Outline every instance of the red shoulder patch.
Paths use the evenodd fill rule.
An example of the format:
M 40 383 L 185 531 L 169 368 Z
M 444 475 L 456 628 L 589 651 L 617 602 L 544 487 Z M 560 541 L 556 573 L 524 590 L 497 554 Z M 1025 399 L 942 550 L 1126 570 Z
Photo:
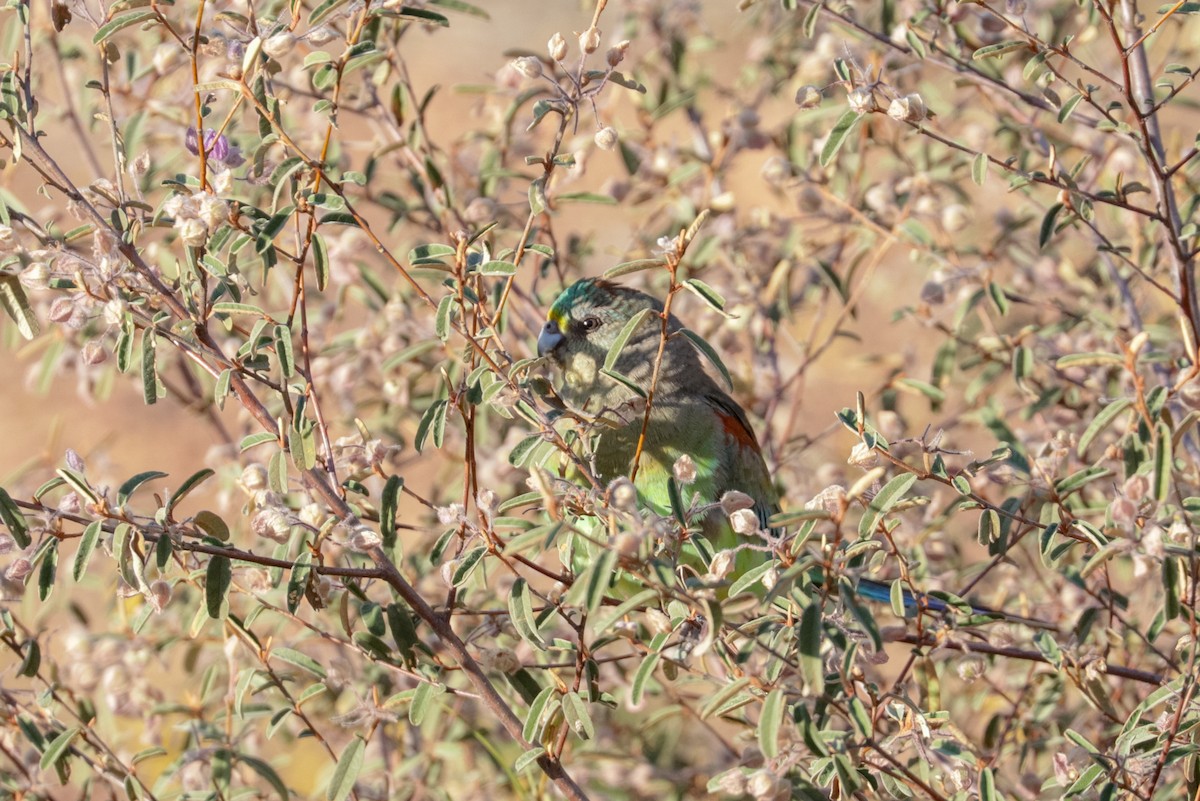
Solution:
M 758 439 L 746 424 L 745 418 L 740 415 L 735 415 L 723 409 L 718 409 L 715 414 L 720 418 L 721 426 L 732 439 L 744 447 L 748 447 L 755 451 L 758 451 Z

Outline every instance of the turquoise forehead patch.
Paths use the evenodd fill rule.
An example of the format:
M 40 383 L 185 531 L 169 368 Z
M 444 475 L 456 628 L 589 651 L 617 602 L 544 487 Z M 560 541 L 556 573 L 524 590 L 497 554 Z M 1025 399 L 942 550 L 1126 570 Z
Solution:
M 595 282 L 590 279 L 585 279 L 576 282 L 565 290 L 554 303 L 548 313 L 548 319 L 556 323 L 561 328 L 569 316 L 569 311 L 582 299 L 594 294 L 595 290 Z

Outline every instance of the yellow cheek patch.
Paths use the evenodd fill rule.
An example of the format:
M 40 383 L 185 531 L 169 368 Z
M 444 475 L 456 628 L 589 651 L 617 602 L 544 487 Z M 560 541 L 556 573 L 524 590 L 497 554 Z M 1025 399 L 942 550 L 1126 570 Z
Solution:
M 548 320 L 554 323 L 558 328 L 560 333 L 565 333 L 567 318 L 565 314 L 561 311 L 556 309 L 551 309 L 548 314 Z

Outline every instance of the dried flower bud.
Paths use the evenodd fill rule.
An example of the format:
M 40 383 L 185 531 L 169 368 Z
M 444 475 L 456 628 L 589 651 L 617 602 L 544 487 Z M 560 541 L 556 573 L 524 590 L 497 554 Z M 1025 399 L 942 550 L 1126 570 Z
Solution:
M 1132 476 L 1125 481 L 1123 486 L 1122 491 L 1127 497 L 1136 502 L 1139 502 L 1146 497 L 1150 489 L 1150 482 L 1148 476 L 1139 474 Z
M 487 648 L 480 651 L 478 661 L 484 669 L 506 674 L 514 673 L 521 668 L 521 664 L 515 653 L 509 648 Z
M 381 544 L 382 540 L 378 533 L 366 525 L 359 524 L 353 527 L 348 536 L 345 543 L 350 550 L 362 553 L 368 552 Z
M 286 515 L 277 508 L 264 508 L 254 515 L 251 521 L 251 529 L 257 535 L 281 543 L 287 542 L 290 535 L 291 524 Z
M 74 301 L 69 297 L 59 297 L 52 302 L 48 313 L 48 318 L 52 321 L 58 323 L 64 323 L 70 320 L 75 311 Z
M 954 233 L 960 231 L 969 224 L 971 216 L 969 211 L 963 204 L 949 204 L 942 210 L 941 217 L 941 223 L 943 228 L 948 232 Z
M 150 585 L 147 597 L 157 613 L 161 612 L 165 607 L 169 601 L 172 593 L 170 584 L 162 579 L 157 579 Z
M 613 539 L 613 546 L 618 555 L 625 559 L 636 559 L 639 554 L 642 538 L 637 535 L 630 532 L 622 532 Z
M 240 478 L 239 483 L 243 490 L 251 494 L 259 490 L 265 489 L 268 484 L 268 474 L 266 469 L 262 464 L 251 464 L 244 468 Z
M 21 271 L 19 275 L 20 284 L 28 289 L 44 289 L 48 284 L 50 273 L 47 263 L 39 262 L 32 262 Z
M 618 135 L 615 129 L 609 125 L 596 132 L 594 139 L 596 145 L 603 150 L 612 150 L 616 147 L 618 140 Z
M 465 510 L 462 504 L 458 503 L 453 503 L 446 507 L 437 507 L 436 512 L 439 523 L 443 525 L 451 525 L 459 522 L 465 517 Z
M 1132 500 L 1126 497 L 1118 496 L 1110 504 L 1108 510 L 1115 524 L 1123 528 L 1132 528 L 1137 516 L 1137 504 Z
M 685 486 L 694 483 L 697 477 L 697 468 L 695 463 L 691 456 L 687 454 L 682 454 L 674 463 L 672 469 L 673 474 L 676 481 Z
M 619 65 L 624 58 L 630 45 L 630 40 L 623 40 L 616 45 L 608 50 L 606 54 L 606 60 L 608 65 L 614 68 Z
M 864 443 L 860 441 L 854 447 L 848 459 L 848 464 L 856 466 L 864 470 L 868 470 L 876 466 L 879 462 L 879 456 L 875 451 Z
M 600 42 L 600 30 L 594 26 L 579 35 L 579 45 L 584 54 L 590 54 L 594 52 L 598 49 Z
M 208 239 L 208 229 L 204 222 L 198 218 L 190 219 L 177 219 L 175 227 L 179 233 L 181 239 L 185 245 L 193 247 L 202 247 Z
M 269 57 L 277 60 L 288 54 L 295 47 L 296 41 L 296 37 L 290 32 L 285 30 L 270 37 L 263 42 L 262 49 Z
M 1189 409 L 1200 409 L 1200 380 L 1195 379 L 1186 383 L 1178 389 L 1177 396 L 1180 402 Z
M 920 298 L 922 302 L 931 305 L 940 305 L 946 301 L 945 287 L 941 282 L 930 280 L 923 284 L 920 291 Z
M 739 509 L 729 515 L 730 524 L 735 532 L 740 535 L 747 536 L 752 535 L 759 530 L 759 519 L 753 510 L 749 509 Z
M 857 114 L 861 115 L 875 111 L 878 107 L 872 91 L 864 87 L 853 89 L 848 95 L 847 100 L 851 110 Z
M 440 571 L 440 575 L 442 580 L 447 587 L 453 587 L 453 578 L 458 566 L 458 560 L 452 559 L 443 564 Z
M 730 549 L 726 549 L 715 554 L 709 566 L 709 575 L 715 579 L 722 580 L 726 578 L 732 571 L 734 567 L 736 553 Z
M 722 774 L 715 779 L 711 788 L 723 796 L 739 797 L 747 794 L 747 776 L 739 769 L 735 768 Z
M 489 489 L 483 489 L 478 492 L 476 499 L 476 504 L 480 512 L 487 518 L 493 518 L 497 511 L 499 506 L 499 499 L 497 493 Z
M 927 118 L 928 112 L 925 104 L 921 96 L 915 93 L 896 98 L 889 103 L 888 114 L 894 120 L 913 123 L 919 122 Z
M 622 511 L 629 512 L 635 511 L 637 507 L 637 492 L 633 483 L 627 477 L 618 477 L 609 484 L 607 490 L 610 499 L 613 506 Z
M 797 92 L 795 98 L 795 102 L 798 107 L 803 110 L 811 109 L 819 106 L 822 101 L 823 97 L 820 89 L 812 85 L 803 85 Z
M 107 354 L 100 340 L 90 340 L 85 343 L 80 352 L 80 357 L 83 362 L 91 367 L 102 363 L 107 359 Z
M 14 232 L 11 227 L 4 225 L 0 225 L 0 253 L 7 253 L 15 251 L 18 247 L 18 243 Z
M 228 220 L 229 210 L 228 204 L 217 196 L 203 193 L 199 201 L 198 216 L 205 224 L 210 232 Z
M 779 571 L 777 567 L 771 567 L 763 574 L 760 580 L 763 587 L 769 592 L 776 584 L 779 578 Z
M 556 62 L 560 62 L 566 57 L 568 45 L 561 33 L 556 32 L 549 40 L 547 44 L 547 50 L 551 59 Z
M 769 799 L 774 798 L 780 788 L 780 779 L 771 772 L 764 769 L 756 772 L 750 776 L 746 784 L 746 793 L 756 799 Z
M 723 494 L 720 500 L 720 505 L 723 512 L 727 516 L 732 515 L 735 511 L 750 509 L 755 505 L 754 499 L 746 493 L 735 490 L 731 490 Z
M 644 613 L 645 622 L 648 629 L 655 634 L 665 633 L 671 631 L 671 625 L 670 618 L 664 613 L 657 609 L 647 609 Z
M 529 56 L 514 59 L 511 63 L 512 67 L 519 73 L 527 78 L 534 79 L 542 76 L 542 64 L 539 58 Z
M 18 582 L 23 580 L 33 569 L 31 561 L 25 557 L 20 557 L 12 562 L 5 571 L 5 579 L 9 581 Z

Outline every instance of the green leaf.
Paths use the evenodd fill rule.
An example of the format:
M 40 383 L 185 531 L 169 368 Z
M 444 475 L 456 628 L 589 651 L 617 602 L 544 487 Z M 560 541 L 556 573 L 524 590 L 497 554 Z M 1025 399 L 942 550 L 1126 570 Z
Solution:
M 343 801 L 350 794 L 361 770 L 364 759 L 365 741 L 360 737 L 356 735 L 344 749 L 338 759 L 334 772 L 327 789 L 326 796 L 327 801 Z
M 223 619 L 227 611 L 226 598 L 232 579 L 232 572 L 231 561 L 227 556 L 211 556 L 206 572 L 205 598 L 207 611 L 210 618 L 217 619 Z
M 1160 421 L 1156 427 L 1156 445 L 1154 465 L 1154 480 L 1153 487 L 1155 500 L 1161 503 L 1167 499 L 1170 490 L 1173 465 L 1173 453 L 1172 432 L 1168 424 Z
M 31 340 L 40 333 L 40 327 L 35 314 L 30 305 L 27 297 L 18 277 L 11 274 L 0 274 L 0 305 L 17 326 L 19 332 L 24 339 Z
M 480 266 L 477 271 L 481 276 L 511 276 L 516 274 L 517 267 L 514 263 L 500 260 L 491 260 Z
M 606 615 L 592 626 L 592 637 L 598 637 L 605 633 L 623 617 L 633 610 L 641 608 L 645 604 L 658 597 L 659 593 L 654 589 L 644 589 L 610 610 L 606 610 Z M 766 567 L 770 567 L 770 563 L 767 563 Z
M 870 502 L 866 511 L 860 521 L 859 530 L 860 536 L 866 538 L 872 535 L 879 521 L 907 492 L 917 480 L 916 474 L 905 473 L 890 480 L 875 496 Z
M 859 120 L 859 115 L 853 111 L 845 111 L 837 121 L 826 140 L 821 152 L 819 162 L 821 166 L 828 166 L 832 161 Z
M 23 513 L 8 493 L 0 487 L 0 518 L 8 529 L 18 547 L 25 549 L 31 544 L 31 539 L 28 533 L 28 526 Z
M 143 388 L 143 397 L 145 405 L 152 405 L 156 403 L 160 393 L 160 387 L 156 371 L 156 336 L 153 329 L 149 327 L 143 330 L 142 345 L 142 367 L 141 372 Z
M 519 635 L 532 645 L 541 650 L 546 650 L 547 644 L 538 629 L 532 606 L 531 591 L 527 581 L 519 576 L 513 583 L 508 600 L 508 606 L 510 618 Z
M 763 703 L 757 731 L 758 746 L 765 757 L 772 759 L 777 756 L 779 748 L 779 730 L 782 723 L 786 704 L 786 700 L 782 689 L 777 687 L 768 694 Z
M 318 233 L 314 233 L 312 239 L 312 251 L 318 291 L 323 291 L 327 288 L 330 275 L 328 248 L 325 239 Z
M 301 600 L 305 595 L 312 570 L 311 564 L 313 557 L 311 550 L 305 548 L 295 561 L 291 569 L 286 594 L 286 603 L 289 613 L 295 614 L 300 606 Z
M 1124 358 L 1114 353 L 1102 352 L 1088 352 L 1086 353 L 1069 354 L 1056 359 L 1055 366 L 1059 369 L 1065 369 L 1071 367 L 1086 367 L 1105 366 L 1124 367 Z
M 1065 123 L 1083 98 L 1083 94 L 1076 94 L 1067 100 L 1059 111 L 1057 117 L 1059 123 Z
M 699 335 L 687 328 L 682 328 L 677 332 L 688 339 L 699 352 L 716 368 L 728 390 L 732 391 L 733 385 L 731 375 L 714 348 L 704 339 Z
M 644 658 L 634 675 L 630 686 L 629 703 L 634 706 L 639 706 L 645 693 L 647 685 L 661 657 L 661 652 L 653 651 Z
M 977 48 L 972 55 L 972 60 L 980 60 L 990 58 L 994 58 L 1019 49 L 1032 49 L 1029 43 L 1024 40 L 1010 40 Z
M 973 181 L 979 186 L 983 186 L 986 180 L 988 163 L 987 157 L 985 153 L 979 153 L 972 159 L 971 173 Z
M 381 495 L 380 506 L 380 531 L 385 546 L 390 549 L 394 547 L 397 539 L 396 530 L 396 515 L 400 494 L 404 486 L 404 480 L 401 476 L 391 475 L 387 479 Z
M 455 248 L 444 244 L 435 243 L 418 246 L 412 249 L 408 255 L 408 260 L 412 266 L 435 265 L 444 265 L 443 257 L 454 256 L 456 252 Z
M 514 772 L 519 773 L 531 765 L 535 764 L 540 757 L 546 754 L 545 747 L 538 746 L 522 753 L 515 761 L 513 765 Z
M 486 546 L 477 546 L 466 553 L 459 561 L 453 573 L 452 582 L 453 586 L 457 587 L 462 585 L 470 576 L 482 558 L 487 554 L 488 550 Z
M 541 729 L 542 721 L 550 701 L 557 693 L 556 688 L 552 685 L 542 689 L 531 704 L 523 725 L 522 736 L 526 742 L 536 742 Z
M 569 692 L 562 695 L 561 704 L 564 718 L 575 734 L 583 740 L 595 739 L 595 726 L 588 712 L 586 703 L 577 692 Z
M 614 278 L 641 271 L 665 266 L 665 261 L 661 258 L 652 258 L 650 259 L 638 259 L 621 263 L 607 270 L 603 275 L 604 278 Z
M 1072 492 L 1097 479 L 1110 475 L 1111 471 L 1105 467 L 1097 465 L 1080 470 L 1062 479 L 1055 483 L 1055 493 L 1062 495 Z
M 74 580 L 78 582 L 85 573 L 101 532 L 102 526 L 101 521 L 92 521 L 85 529 L 81 537 L 75 558 L 72 572 Z
M 802 613 L 798 639 L 798 650 L 801 672 L 811 692 L 819 693 L 824 686 L 823 662 L 820 654 L 822 638 L 821 611 L 820 603 L 814 598 Z
M 1039 249 L 1044 249 L 1054 234 L 1057 218 L 1065 206 L 1061 203 L 1056 203 L 1052 205 L 1043 218 L 1040 228 L 1038 241 Z
M 285 647 L 274 647 L 271 652 L 271 656 L 308 672 L 323 680 L 326 676 L 326 671 L 315 659 L 297 650 Z
M 212 468 L 204 468 L 190 475 L 177 490 L 173 493 L 168 501 L 167 506 L 168 511 L 173 511 L 176 505 L 180 502 L 198 486 L 216 473 Z
M 433 433 L 435 447 L 440 447 L 444 431 L 448 403 L 447 399 L 440 399 L 433 402 L 423 415 L 419 423 L 414 440 L 414 448 L 420 453 L 423 449 L 426 441 L 431 433 Z
M 683 281 L 683 286 L 695 294 L 716 311 L 727 317 L 731 316 L 725 312 L 725 306 L 726 302 L 723 296 L 709 285 L 698 279 L 691 278 Z
M 450 331 L 450 321 L 455 299 L 453 295 L 447 295 L 440 300 L 435 315 L 435 335 L 443 342 L 447 341 Z
M 65 757 L 74 739 L 79 736 L 83 728 L 79 726 L 73 726 L 63 731 L 50 742 L 43 753 L 39 765 L 40 769 L 45 771 L 56 765 L 59 761 Z
M 653 309 L 643 309 L 628 320 L 623 326 L 607 352 L 603 366 L 604 370 L 613 370 L 615 365 L 628 341 L 651 315 L 657 315 Z
M 291 332 L 288 326 L 280 324 L 275 326 L 273 330 L 274 345 L 282 376 L 285 379 L 291 379 L 295 374 L 295 366 Z
M 606 548 L 592 564 L 586 575 L 586 605 L 589 615 L 594 614 L 599 609 L 608 590 L 617 565 L 617 555 L 615 551 Z
M 102 43 L 118 31 L 128 27 L 152 20 L 157 19 L 158 13 L 153 10 L 140 9 L 119 14 L 100 27 L 93 36 L 93 43 L 98 44 Z

